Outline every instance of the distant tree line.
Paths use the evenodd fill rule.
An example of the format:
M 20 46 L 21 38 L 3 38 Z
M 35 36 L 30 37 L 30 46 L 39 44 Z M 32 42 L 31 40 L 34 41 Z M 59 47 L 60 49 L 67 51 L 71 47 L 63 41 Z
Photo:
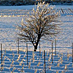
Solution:
M 11 6 L 15 5 L 13 6 L 22 5 L 31 5 L 39 3 L 37 2 L 41 2 L 45 1 L 45 3 L 55 4 L 59 4 L 60 2 L 60 4 L 69 3 L 69 4 L 73 2 L 73 0 L 0 0 L 0 5 L 1 5 L 5 6 L 3 5 Z
M 31 3 L 31 5 L 35 3 L 35 1 L 29 0 L 1 0 L 0 2 L 0 6 L 1 5 L 5 6 L 3 5 L 11 6 L 24 5 L 28 5 L 26 4 L 30 5 Z

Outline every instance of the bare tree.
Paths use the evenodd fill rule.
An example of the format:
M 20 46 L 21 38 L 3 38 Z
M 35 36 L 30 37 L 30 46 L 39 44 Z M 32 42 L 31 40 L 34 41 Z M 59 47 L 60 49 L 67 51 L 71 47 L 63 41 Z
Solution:
M 26 17 L 25 22 L 24 24 L 22 20 L 22 22 L 20 26 L 19 24 L 18 28 L 21 32 L 20 34 L 19 32 L 20 39 L 22 39 L 28 41 L 32 43 L 34 47 L 34 51 L 36 51 L 38 45 L 41 39 L 44 38 L 48 39 L 49 37 L 54 36 L 59 33 L 57 26 L 60 25 L 56 22 L 58 22 L 57 17 L 59 16 L 58 12 L 56 13 L 54 9 L 52 8 L 54 7 L 52 7 L 47 4 L 46 5 L 43 1 L 43 3 L 38 3 L 38 4 L 34 10 L 33 8 L 31 12 L 28 13 L 30 14 L 26 15 L 29 17 Z

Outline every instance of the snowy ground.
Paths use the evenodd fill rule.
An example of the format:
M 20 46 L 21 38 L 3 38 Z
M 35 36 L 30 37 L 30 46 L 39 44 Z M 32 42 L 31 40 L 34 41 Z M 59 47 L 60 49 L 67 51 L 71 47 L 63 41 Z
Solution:
M 21 9 L 19 10 L 23 9 L 27 9 L 25 10 L 31 9 L 36 6 L 32 5 L 27 5 L 25 6 L 0 6 L 0 9 Z M 71 8 L 72 10 L 73 6 L 69 5 L 54 5 L 54 7 L 58 9 L 61 8 L 66 9 Z M 52 4 L 51 6 L 53 6 Z
M 3 67 L 0 67 L 0 73 L 10 73 L 15 72 L 20 73 L 24 72 L 22 73 L 45 73 L 44 71 L 46 71 L 46 73 L 68 73 L 73 73 L 73 67 L 72 58 L 70 54 L 60 53 L 57 52 L 56 57 L 54 53 L 53 56 L 53 64 L 52 61 L 52 55 L 50 51 L 47 51 L 45 54 L 45 67 L 44 64 L 44 52 L 38 53 L 40 52 L 35 52 L 29 51 L 28 54 L 28 65 L 27 62 L 27 52 L 25 51 L 26 52 L 20 51 L 18 56 L 17 51 L 3 51 L 3 57 L 2 66 L 1 63 L 1 57 L 0 60 L 0 65 Z
M 20 24 L 23 17 L 23 19 L 27 16 L 25 16 L 28 10 L 31 10 L 34 6 L 35 5 L 31 5 L 27 6 L 12 6 L 14 7 L 10 6 L 0 6 L 0 43 L 2 43 L 4 48 L 2 49 L 8 49 L 12 48 L 13 49 L 17 49 L 16 45 L 17 47 L 17 40 L 16 42 L 17 38 L 17 34 L 16 33 L 17 29 L 16 31 L 16 26 Z M 61 16 L 58 18 L 62 21 L 61 25 L 62 23 L 61 27 L 63 30 L 62 31 L 58 36 L 57 38 L 56 36 L 57 40 L 57 45 L 58 49 L 57 47 L 58 50 L 60 46 L 61 48 L 59 49 L 62 49 L 62 47 L 65 51 L 66 53 L 68 48 L 69 50 L 70 48 L 69 52 L 71 53 L 71 48 L 73 40 L 72 41 L 73 37 L 73 33 L 72 35 L 73 31 L 72 33 L 73 29 L 73 13 L 67 9 L 69 9 L 69 8 L 73 10 L 73 6 L 67 6 L 69 5 L 62 6 L 64 5 L 60 6 L 62 5 L 57 5 L 56 4 L 55 9 L 59 11 L 60 10 L 62 16 Z M 41 43 L 41 49 L 42 47 L 44 51 L 45 48 L 46 50 L 51 47 L 51 42 L 47 41 L 49 42 L 44 41 L 42 42 Z M 21 42 L 22 47 L 21 48 L 23 49 L 25 45 L 24 43 L 22 44 Z M 29 43 L 30 47 L 29 46 L 30 49 L 28 50 L 31 50 L 33 48 Z M 64 13 L 62 13 L 61 8 L 64 9 Z M 44 45 L 45 46 L 42 45 L 43 43 Z
M 24 49 L 24 53 L 23 50 L 19 52 L 19 58 L 17 52 L 18 51 L 11 51 L 14 50 L 12 49 L 17 50 L 17 41 L 16 26 L 20 24 L 23 17 L 24 20 L 25 16 L 22 16 L 27 13 L 27 11 L 32 9 L 33 5 L 29 6 L 19 6 L 21 7 L 16 6 L 10 7 L 12 6 L 1 6 L 0 9 L 0 43 L 4 44 L 3 45 L 3 49 L 5 49 L 6 49 L 6 51 L 4 50 L 3 53 L 3 71 L 0 71 L 0 73 L 10 72 L 14 71 L 12 72 L 18 72 L 18 73 L 22 72 L 22 70 L 26 73 L 44 73 L 44 55 L 42 51 L 39 55 L 39 52 L 38 51 L 33 53 L 31 50 L 33 50 L 33 48 L 31 44 L 30 43 L 28 48 L 30 48 L 28 54 L 28 64 L 29 64 L 27 67 L 27 56 L 26 49 L 25 45 L 26 46 L 25 42 L 21 43 L 20 41 L 20 49 Z M 61 23 L 62 32 L 56 37 L 57 41 L 57 49 L 58 51 L 56 57 L 54 54 L 54 60 L 53 65 L 51 62 L 52 58 L 51 58 L 52 56 L 50 52 L 51 46 L 51 42 L 49 41 L 44 41 L 40 43 L 41 50 L 43 51 L 45 49 L 47 51 L 46 54 L 46 73 L 73 73 L 73 66 L 71 54 L 67 54 L 72 52 L 71 50 L 72 46 L 71 48 L 73 41 L 73 13 L 68 10 L 68 8 L 72 9 L 73 11 L 73 6 L 62 6 L 64 5 L 60 6 L 56 5 L 55 8 L 60 10 L 62 7 L 62 9 L 66 9 L 64 14 L 61 12 L 62 17 L 61 15 L 59 18 L 62 22 Z M 0 67 L 1 65 L 1 56 L 0 58 Z M 34 60 L 33 58 L 34 55 Z M 1 50 L 0 52 L 1 54 Z M 1 66 L 0 68 L 1 70 Z M 60 53 L 61 52 L 63 53 Z

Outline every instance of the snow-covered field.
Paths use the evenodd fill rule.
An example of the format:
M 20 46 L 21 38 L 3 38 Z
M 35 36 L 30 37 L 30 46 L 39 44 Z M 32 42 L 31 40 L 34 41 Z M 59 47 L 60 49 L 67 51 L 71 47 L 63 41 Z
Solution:
M 12 6 L 14 7 L 10 6 L 0 6 L 0 43 L 2 43 L 4 48 L 2 49 L 8 48 L 6 49 L 13 48 L 11 49 L 16 49 L 17 41 L 16 43 L 17 37 L 16 30 L 16 26 L 20 24 L 23 17 L 23 19 L 27 16 L 25 16 L 28 11 L 29 10 L 30 10 L 34 7 L 36 6 L 30 5 L 28 6 Z M 68 5 L 65 6 L 61 5 L 63 6 L 59 5 L 54 6 L 55 8 L 60 10 L 62 16 L 59 17 L 59 19 L 63 22 L 61 23 L 62 25 L 61 24 L 62 31 L 58 36 L 56 39 L 57 39 L 57 47 L 61 47 L 67 51 L 68 48 L 67 47 L 71 48 L 71 47 L 73 40 L 72 41 L 73 37 L 73 13 L 67 9 L 69 8 L 73 10 L 73 6 L 66 6 Z M 43 43 L 41 43 L 41 48 L 43 48 L 48 49 L 46 48 L 51 47 L 51 42 L 47 41 L 48 42 L 44 41 L 43 42 Z M 61 9 L 61 8 L 64 9 L 64 15 L 60 9 Z M 42 46 L 42 45 L 44 42 L 44 46 Z M 70 52 L 72 51 L 70 50 L 69 50 Z M 50 46 L 47 46 L 48 45 Z
M 27 9 L 25 10 L 30 9 L 31 9 L 36 6 L 32 5 L 27 5 L 25 6 L 0 6 L 0 9 L 21 9 L 19 10 L 23 9 Z M 66 9 L 70 8 L 73 9 L 73 6 L 69 5 L 50 5 L 53 6 L 58 9 L 61 8 Z
M 21 72 L 26 73 L 45 73 L 46 70 L 46 73 L 73 73 L 73 68 L 72 57 L 68 54 L 67 54 L 63 53 L 65 54 L 61 53 L 62 54 L 58 53 L 57 53 L 56 57 L 54 54 L 53 57 L 53 64 L 52 61 L 52 57 L 51 59 L 52 55 L 51 52 L 47 51 L 45 54 L 45 66 L 44 63 L 44 52 L 38 53 L 40 52 L 35 52 L 29 51 L 28 54 L 28 65 L 27 62 L 27 52 L 21 52 L 23 51 L 18 52 L 20 53 L 18 56 L 17 51 L 2 51 L 4 52 L 3 55 L 2 70 L 3 68 L 2 72 L 0 67 L 0 73 L 23 73 Z M 1 63 L 1 57 L 0 59 L 0 65 Z
M 28 47 L 30 51 L 29 54 L 29 61 L 28 59 L 30 67 L 26 65 L 27 63 L 26 64 L 27 53 L 25 52 L 20 51 L 20 54 L 18 58 L 17 51 L 12 51 L 13 49 L 16 50 L 17 50 L 17 33 L 16 26 L 20 24 L 23 17 L 23 19 L 27 16 L 25 16 L 27 12 L 31 10 L 34 6 L 32 5 L 30 6 L 12 6 L 14 7 L 10 6 L 0 6 L 0 43 L 4 44 L 3 45 L 3 49 L 4 49 L 9 50 L 11 51 L 7 51 L 6 52 L 5 54 L 5 50 L 3 52 L 4 56 L 3 54 L 3 60 L 4 60 L 6 61 L 3 61 L 4 67 L 3 73 L 8 72 L 10 72 L 14 70 L 14 72 L 18 72 L 20 73 L 22 70 L 26 72 L 27 73 L 45 73 L 43 72 L 44 70 L 43 64 L 44 65 L 43 51 L 39 57 L 39 52 L 34 52 L 35 56 L 34 54 L 34 63 L 32 58 L 33 56 L 33 52 L 30 52 L 34 49 L 33 48 L 31 44 L 27 44 L 30 46 Z M 71 53 L 72 47 L 71 48 L 73 41 L 73 13 L 67 9 L 69 9 L 69 8 L 73 10 L 73 6 L 66 6 L 56 5 L 55 7 L 56 11 L 57 9 L 60 10 L 62 16 L 61 16 L 58 18 L 62 21 L 61 24 L 62 32 L 56 37 L 57 41 L 57 49 L 58 51 L 56 57 L 54 54 L 54 62 L 52 65 L 51 60 L 52 60 L 51 57 L 52 56 L 50 52 L 49 54 L 49 50 L 51 49 L 51 43 L 50 41 L 46 41 L 40 42 L 40 46 L 42 51 L 45 49 L 47 51 L 46 54 L 46 71 L 47 71 L 46 73 L 73 73 L 73 63 L 71 62 L 72 60 L 71 54 L 70 54 L 69 58 L 67 53 Z M 25 42 L 21 43 L 20 41 L 20 49 L 26 50 L 26 49 L 25 45 L 26 46 Z M 65 10 L 63 11 L 66 13 L 62 13 L 61 8 Z M 0 65 L 1 63 L 1 57 L 0 59 Z M 1 70 L 0 72 L 2 73 Z M 63 53 L 60 53 L 61 52 Z

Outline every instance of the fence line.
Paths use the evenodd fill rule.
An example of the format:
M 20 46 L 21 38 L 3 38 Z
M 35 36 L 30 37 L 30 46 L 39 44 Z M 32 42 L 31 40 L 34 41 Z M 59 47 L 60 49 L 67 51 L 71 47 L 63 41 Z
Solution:
M 50 64 L 50 62 L 48 63 L 48 61 L 47 60 L 45 60 L 47 57 L 45 57 L 45 52 L 44 52 L 44 64 L 46 64 L 46 65 L 44 65 L 44 68 L 46 71 L 47 69 L 45 69 L 45 67 L 49 67 L 47 65 Z M 28 68 L 20 68 L 22 72 L 24 69 L 28 69 Z M 33 66 L 33 65 L 32 66 L 33 66 L 33 70 L 36 70 L 35 68 L 36 66 Z M 26 61 L 22 63 L 28 63 Z M 19 66 L 19 65 L 13 65 L 13 66 Z M 57 67 L 57 66 L 52 66 L 52 67 Z M 40 62 L 43 62 L 41 59 Z M 4 65 L 3 68 L 5 65 L 7 66 L 7 64 Z M 66 64 L 66 65 L 69 65 L 70 63 L 69 64 Z M 31 62 L 31 65 L 33 62 Z M 38 65 L 37 63 L 34 63 Z M 40 66 L 40 67 L 43 67 L 43 66 Z M 63 67 L 60 67 L 60 68 L 63 68 Z M 54 71 L 52 68 L 51 71 L 53 70 Z M 37 60 L 39 62 L 39 60 Z M 57 61 L 55 61 L 57 63 Z M 27 65 L 25 65 L 26 67 Z M 60 71 L 59 69 L 58 71 Z M 30 68 L 31 69 L 32 67 Z M 39 69 L 36 69 L 39 70 Z M 39 53 L 38 53 L 39 54 Z M 46 61 L 46 62 L 45 61 Z M 47 62 L 47 63 L 46 63 Z M 63 65 L 63 64 L 62 65 Z M 65 65 L 65 64 L 64 65 Z M 9 65 L 8 65 L 9 66 Z M 6 68 L 6 67 L 5 67 Z M 70 68 L 70 67 L 69 67 Z M 42 69 L 41 69 L 42 70 Z M 56 70 L 57 71 L 57 70 Z M 69 70 L 70 71 L 70 70 Z M 46 73 L 46 72 L 45 73 Z
M 8 65 L 8 64 L 5 64 L 4 66 L 4 62 L 7 63 L 9 61 L 10 62 L 10 66 L 17 68 L 15 67 L 23 65 L 22 66 L 22 67 L 20 71 L 23 72 L 25 68 L 24 68 L 24 64 L 27 64 L 25 66 L 29 66 L 30 70 L 32 67 L 30 66 L 36 67 L 40 67 L 41 71 L 42 70 L 43 71 L 41 68 L 42 67 L 43 69 L 44 67 L 44 72 L 45 73 L 46 73 L 47 70 L 46 67 L 48 68 L 49 65 L 47 64 L 51 64 L 53 68 L 54 67 L 58 67 L 57 66 L 53 66 L 54 62 L 56 64 L 57 63 L 61 63 L 58 61 L 62 61 L 62 60 L 64 55 L 65 57 L 69 58 L 69 56 L 73 57 L 72 55 L 69 55 L 69 53 L 65 54 L 59 53 L 61 52 L 57 52 L 56 53 L 57 49 L 54 50 L 56 51 L 53 51 L 53 49 L 54 48 L 58 48 L 56 46 L 56 41 L 55 43 L 55 47 L 53 47 L 53 43 L 53 41 L 51 45 L 52 47 L 51 46 L 52 50 L 52 51 L 49 51 L 45 53 L 45 50 L 44 52 L 40 52 L 42 53 L 38 52 L 37 53 L 33 52 L 31 54 L 31 51 L 28 51 L 28 43 L 26 43 L 26 51 L 22 53 L 21 54 L 20 47 L 19 49 L 20 53 L 18 54 L 14 53 L 16 52 L 11 51 L 11 52 L 9 55 L 6 50 L 3 52 L 7 52 L 6 53 L 2 53 L 2 49 L 1 50 L 1 56 L 4 56 L 2 57 L 1 58 L 1 63 L 2 61 L 1 65 L 1 69 L 3 72 L 4 67 Z M 64 61 L 64 63 L 66 63 L 67 66 L 68 65 L 72 63 L 72 62 L 70 59 L 69 62 Z M 40 70 L 38 69 L 33 68 L 35 71 L 35 73 L 38 71 L 36 70 Z M 19 63 L 19 65 L 14 65 L 15 62 Z M 37 64 L 37 66 L 31 65 L 32 63 Z M 45 65 L 43 66 L 40 66 L 40 65 L 41 63 Z M 72 45 L 72 53 L 73 51 L 73 43 Z M 11 55 L 12 57 L 13 58 L 11 61 L 11 59 L 10 59 Z M 38 56 L 36 59 L 35 56 L 36 56 L 38 55 Z M 1 48 L 2 48 L 2 44 L 1 43 Z M 63 61 L 62 64 L 62 65 L 65 65 L 65 64 L 63 64 Z M 57 54 L 55 55 L 54 53 L 55 53 Z M 17 60 L 13 60 L 14 59 L 15 59 Z M 5 60 L 6 60 L 8 61 L 4 61 Z M 64 67 L 59 67 L 62 68 Z M 70 68 L 72 67 L 67 67 Z M 52 68 L 51 71 L 53 70 Z M 17 46 L 19 47 L 21 46 Z M 20 64 L 19 62 L 20 60 Z M 40 53 L 40 56 L 39 54 Z M 42 60 L 43 59 L 45 60 Z M 13 70 L 12 71 L 13 73 Z

